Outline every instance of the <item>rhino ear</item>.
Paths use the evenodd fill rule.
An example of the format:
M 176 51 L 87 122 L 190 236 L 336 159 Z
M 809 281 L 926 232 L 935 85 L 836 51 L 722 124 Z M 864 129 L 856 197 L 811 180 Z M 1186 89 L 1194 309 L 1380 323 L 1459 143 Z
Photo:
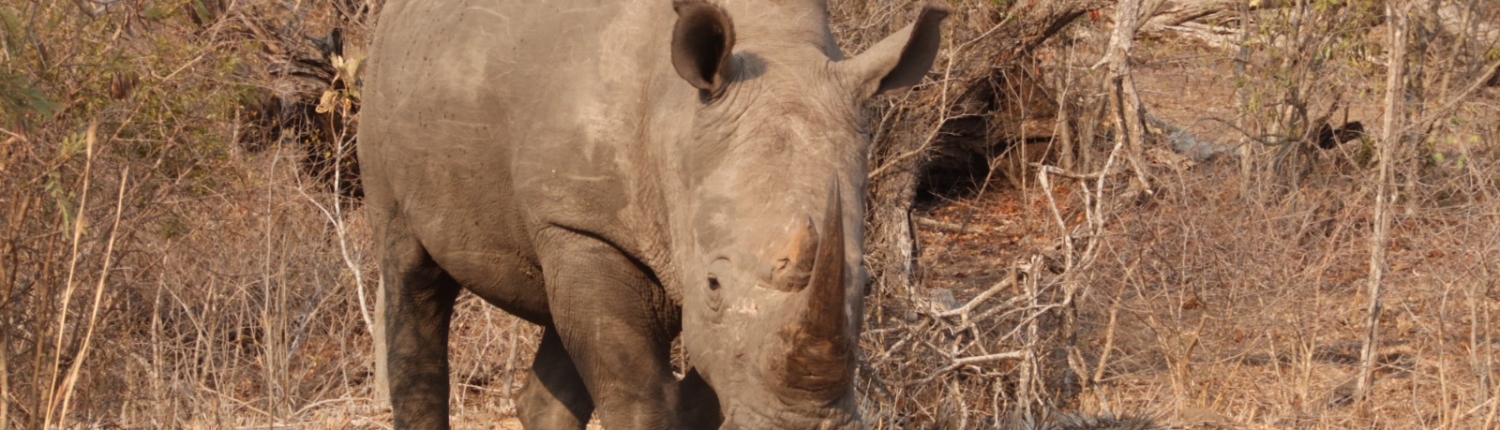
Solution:
M 702 90 L 715 91 L 722 86 L 733 69 L 731 52 L 735 41 L 733 25 L 727 14 L 720 8 L 703 0 L 675 0 L 672 5 L 678 16 L 672 39 L 672 60 L 677 73 L 690 84 Z
M 871 96 L 888 91 L 907 87 L 918 84 L 931 67 L 938 52 L 941 40 L 940 22 L 951 13 L 947 7 L 939 5 L 925 5 L 914 23 L 887 37 L 859 55 L 843 63 L 842 66 L 862 96 Z

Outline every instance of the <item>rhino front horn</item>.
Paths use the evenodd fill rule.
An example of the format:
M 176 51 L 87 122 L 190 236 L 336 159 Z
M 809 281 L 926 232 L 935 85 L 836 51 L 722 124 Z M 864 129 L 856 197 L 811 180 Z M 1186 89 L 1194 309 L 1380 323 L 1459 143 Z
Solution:
M 846 393 L 852 379 L 850 352 L 853 347 L 845 312 L 845 281 L 846 277 L 843 215 L 839 186 L 835 183 L 829 194 L 808 287 L 800 291 L 805 304 L 784 334 L 789 342 L 790 351 L 782 371 L 786 379 L 786 386 L 794 391 L 782 394 L 832 402 Z

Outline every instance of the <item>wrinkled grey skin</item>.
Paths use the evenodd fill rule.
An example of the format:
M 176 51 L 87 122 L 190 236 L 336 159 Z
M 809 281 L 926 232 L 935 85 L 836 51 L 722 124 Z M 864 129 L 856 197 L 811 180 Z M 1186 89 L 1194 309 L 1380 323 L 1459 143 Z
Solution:
M 371 224 L 381 253 L 382 281 L 377 369 L 388 381 L 396 428 L 448 428 L 447 336 L 455 298 L 461 288 L 546 329 L 517 406 L 524 425 L 531 429 L 580 429 L 594 412 L 609 429 L 722 428 L 834 429 L 860 426 L 851 384 L 862 303 L 862 199 L 868 138 L 859 105 L 874 94 L 917 84 L 934 60 L 944 8 L 924 8 L 916 22 L 858 56 L 845 60 L 828 32 L 826 5 L 816 0 L 726 1 L 720 6 L 696 0 L 388 1 L 369 57 L 359 154 Z M 695 368 L 680 382 L 671 373 L 669 346 L 679 332 Z

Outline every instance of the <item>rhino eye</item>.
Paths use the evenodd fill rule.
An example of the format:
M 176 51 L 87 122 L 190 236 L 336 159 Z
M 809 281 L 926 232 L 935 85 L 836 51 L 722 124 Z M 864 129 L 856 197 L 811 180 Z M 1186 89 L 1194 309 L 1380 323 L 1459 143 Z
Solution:
M 721 323 L 722 314 L 719 312 L 722 306 L 722 302 L 721 285 L 718 279 L 715 275 L 710 274 L 708 277 L 708 286 L 709 290 L 706 295 L 707 305 L 712 315 L 710 321 L 716 324 Z

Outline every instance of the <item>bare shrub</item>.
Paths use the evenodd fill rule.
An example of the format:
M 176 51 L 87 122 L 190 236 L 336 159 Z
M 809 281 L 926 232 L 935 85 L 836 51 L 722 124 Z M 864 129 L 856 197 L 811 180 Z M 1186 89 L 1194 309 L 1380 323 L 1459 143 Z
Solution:
M 879 274 L 868 332 L 868 401 L 888 425 L 954 428 L 1046 424 L 1042 417 L 1056 408 L 1108 415 L 1144 415 L 1175 423 L 1312 423 L 1318 426 L 1383 425 L 1487 426 L 1494 358 L 1432 344 L 1409 331 L 1372 345 L 1375 399 L 1361 407 L 1400 410 L 1400 415 L 1374 418 L 1343 407 L 1358 397 L 1354 378 L 1370 315 L 1385 333 L 1392 319 L 1363 306 L 1377 300 L 1361 290 L 1368 267 L 1372 228 L 1374 142 L 1370 134 L 1348 133 L 1316 147 L 1319 128 L 1355 130 L 1354 121 L 1377 124 L 1370 111 L 1386 68 L 1371 65 L 1381 45 L 1382 8 L 1364 3 L 1289 2 L 1174 19 L 1170 25 L 1231 35 L 1206 39 L 1210 45 L 1234 40 L 1237 26 L 1245 54 L 1219 53 L 1248 67 L 1221 81 L 1243 96 L 1221 117 L 1197 106 L 1194 117 L 1141 118 L 1150 125 L 1140 149 L 1149 162 L 1122 169 L 1103 167 L 1114 153 L 1104 146 L 1122 133 L 1113 113 L 1100 110 L 1106 95 L 1090 89 L 1104 76 L 1053 61 L 1060 101 L 1057 120 L 1064 148 L 1083 154 L 1067 170 L 1044 166 L 1036 188 L 1007 196 L 952 201 L 926 218 L 909 219 L 911 195 L 882 182 L 881 151 L 902 145 L 916 150 L 888 160 L 932 154 L 955 119 L 985 110 L 954 106 L 944 91 L 899 103 L 938 114 L 915 129 L 936 131 L 901 137 L 876 152 L 870 264 Z M 1496 220 L 1440 203 L 1447 196 L 1463 195 L 1463 204 L 1485 206 L 1481 197 L 1426 181 L 1440 164 L 1468 167 L 1441 169 L 1469 179 L 1446 183 L 1488 183 L 1493 175 L 1435 153 L 1427 131 L 1439 123 L 1458 126 L 1446 131 L 1468 139 L 1463 153 L 1487 152 L 1482 125 L 1496 114 L 1489 105 L 1468 103 L 1493 68 L 1469 33 L 1443 36 L 1437 23 L 1413 35 L 1420 49 L 1393 60 L 1413 63 L 1405 99 L 1428 113 L 1402 113 L 1418 123 L 1401 127 L 1390 161 L 1401 190 L 1390 241 L 1388 276 L 1405 271 L 1384 304 L 1431 301 L 1432 294 L 1473 296 L 1493 289 L 1476 277 L 1415 276 L 1416 261 L 1488 245 Z M 1442 406 L 1441 419 L 1418 416 L 1420 408 L 1390 397 L 1391 375 L 1425 375 L 1450 390 L 1460 386 L 1474 397 L 1458 406 Z M 1242 136 L 1239 172 L 1172 153 L 1182 140 L 1205 141 L 1212 148 L 1230 148 Z M 1487 9 L 1463 2 L 1423 2 L 1413 6 L 1419 22 L 1435 23 L 1451 7 L 1475 22 Z M 1476 237 L 1427 235 L 1425 228 L 1407 227 L 1419 213 L 1443 226 L 1456 222 Z M 1440 269 L 1479 274 L 1493 270 L 1491 258 L 1467 258 L 1463 269 Z M 1263 384 L 1266 366 L 1296 373 Z M 983 203 L 993 199 L 1021 203 L 1019 213 Z M 1454 320 L 1406 308 L 1408 319 Z M 1156 192 L 1142 196 L 1128 178 L 1134 175 Z M 1216 21 L 1194 27 L 1181 25 L 1203 16 Z M 912 162 L 905 171 L 920 178 L 924 166 Z M 1229 126 L 1204 134 L 1202 123 Z M 902 235 L 921 225 L 917 240 Z M 993 210 L 1031 218 L 1006 219 Z M 1478 311 L 1462 321 L 1490 318 Z M 1102 55 L 1101 44 L 1081 55 Z M 1147 109 L 1162 102 L 1145 95 Z M 1337 306 L 1340 317 L 1320 315 Z M 1225 410 L 1255 411 L 1232 417 Z
M 288 151 L 247 159 L 235 144 L 237 106 L 263 82 L 255 73 L 257 42 L 245 15 L 293 16 L 290 5 L 268 2 L 194 2 L 179 10 L 176 4 L 128 1 L 109 3 L 30 2 L 4 5 L 3 96 L 9 101 L 0 122 L 4 132 L 0 209 L 6 211 L 0 288 L 0 427 L 35 428 L 81 424 L 168 427 L 219 427 L 300 421 L 319 408 L 361 401 L 369 374 L 367 326 L 358 319 L 357 280 L 370 278 L 357 253 L 367 240 L 356 218 L 339 212 L 323 194 L 301 191 Z

